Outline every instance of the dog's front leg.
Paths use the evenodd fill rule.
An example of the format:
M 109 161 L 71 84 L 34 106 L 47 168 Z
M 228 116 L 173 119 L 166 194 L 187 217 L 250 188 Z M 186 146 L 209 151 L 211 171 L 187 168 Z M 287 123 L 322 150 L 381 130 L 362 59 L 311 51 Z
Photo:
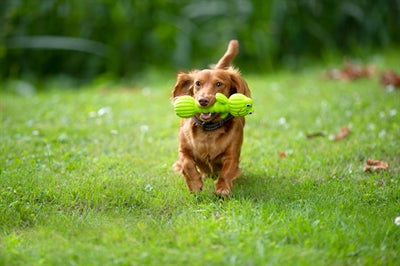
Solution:
M 240 173 L 240 168 L 238 167 L 239 163 L 239 158 L 233 157 L 229 158 L 224 159 L 223 167 L 219 175 L 216 183 L 215 192 L 218 196 L 222 197 L 226 197 L 230 195 L 232 192 L 233 180 L 237 178 L 237 177 Z
M 202 191 L 203 183 L 202 176 L 199 172 L 196 167 L 195 161 L 189 156 L 181 152 L 179 157 L 179 161 L 175 163 L 175 168 L 180 171 L 183 175 L 185 179 L 188 189 L 192 192 Z

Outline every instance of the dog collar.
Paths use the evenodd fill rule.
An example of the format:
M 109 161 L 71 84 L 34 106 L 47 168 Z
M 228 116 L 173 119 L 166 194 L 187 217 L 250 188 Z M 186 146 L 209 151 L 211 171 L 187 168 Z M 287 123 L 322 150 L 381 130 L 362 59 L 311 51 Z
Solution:
M 230 114 L 227 117 L 222 120 L 214 122 L 205 122 L 200 120 L 195 116 L 193 116 L 193 119 L 197 125 L 198 124 L 203 130 L 207 131 L 210 131 L 215 130 L 223 126 L 225 123 L 235 117 Z

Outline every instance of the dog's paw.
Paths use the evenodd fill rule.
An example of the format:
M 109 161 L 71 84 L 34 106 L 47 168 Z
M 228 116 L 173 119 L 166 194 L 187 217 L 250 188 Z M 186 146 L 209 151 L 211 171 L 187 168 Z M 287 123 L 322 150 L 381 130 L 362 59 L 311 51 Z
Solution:
M 232 189 L 231 191 L 232 185 L 232 183 L 231 182 L 227 182 L 227 180 L 220 178 L 216 181 L 215 190 L 215 194 L 220 197 L 229 197 L 232 193 Z
M 216 185 L 215 194 L 219 197 L 229 197 L 232 193 L 231 189 L 225 185 L 216 184 L 218 185 Z
M 217 189 L 216 188 L 215 193 L 218 197 L 224 198 L 228 198 L 227 197 L 231 196 L 232 193 L 230 189 Z

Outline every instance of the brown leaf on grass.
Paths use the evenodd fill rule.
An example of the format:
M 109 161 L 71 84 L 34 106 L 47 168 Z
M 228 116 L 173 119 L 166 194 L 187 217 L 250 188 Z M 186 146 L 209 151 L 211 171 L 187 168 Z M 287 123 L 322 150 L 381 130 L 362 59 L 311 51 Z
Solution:
M 339 133 L 334 136 L 334 140 L 337 141 L 341 140 L 347 137 L 350 132 L 351 131 L 349 127 L 341 127 L 340 132 L 341 133 Z
M 362 78 L 366 78 L 374 76 L 377 72 L 377 68 L 373 65 L 356 65 L 351 62 L 351 61 L 346 59 L 343 68 L 330 70 L 326 72 L 326 77 L 332 79 L 341 80 L 345 80 L 345 81 L 358 79 Z
M 371 171 L 386 170 L 389 168 L 389 164 L 386 162 L 373 159 L 370 159 L 370 158 L 366 160 L 367 165 L 363 168 L 364 172 Z
M 393 70 L 389 70 L 383 73 L 382 73 L 380 81 L 381 85 L 386 86 L 392 86 L 396 88 L 400 88 L 400 76 L 396 74 Z
M 278 155 L 279 158 L 286 158 L 287 156 L 285 152 L 280 152 Z

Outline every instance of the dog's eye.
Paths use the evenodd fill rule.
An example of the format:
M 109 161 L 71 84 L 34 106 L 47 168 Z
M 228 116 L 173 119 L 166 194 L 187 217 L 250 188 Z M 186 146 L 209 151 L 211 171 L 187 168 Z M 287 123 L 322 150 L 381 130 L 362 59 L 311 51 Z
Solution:
M 222 83 L 218 81 L 216 84 L 217 88 L 218 87 L 222 86 Z
M 196 86 L 200 87 L 201 85 L 200 81 L 196 81 L 195 84 Z

